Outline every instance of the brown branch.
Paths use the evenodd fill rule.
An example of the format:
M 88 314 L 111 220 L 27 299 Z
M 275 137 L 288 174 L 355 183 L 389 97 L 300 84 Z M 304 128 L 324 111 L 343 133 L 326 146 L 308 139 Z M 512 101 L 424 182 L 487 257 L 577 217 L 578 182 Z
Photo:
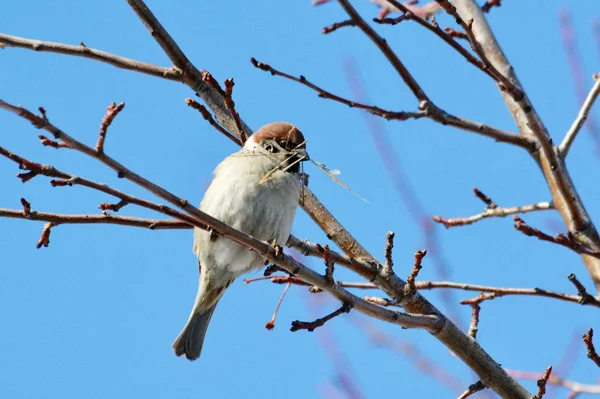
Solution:
M 416 288 L 419 290 L 442 289 L 460 289 L 465 291 L 486 292 L 492 294 L 494 299 L 505 296 L 519 295 L 524 296 L 535 296 L 544 297 L 561 300 L 574 303 L 581 303 L 581 296 L 577 295 L 572 295 L 550 291 L 538 288 L 507 288 L 478 285 L 450 282 L 421 281 L 416 283 Z M 600 308 L 600 304 L 596 298 L 596 301 L 590 301 L 584 304 Z
M 326 267 L 325 278 L 330 284 L 334 284 L 335 283 L 334 278 L 334 262 L 332 259 L 330 249 L 328 245 L 323 246 L 323 256 L 324 262 Z
M 185 101 L 188 106 L 200 112 L 203 118 L 220 133 L 238 145 L 243 145 L 239 138 L 233 135 L 216 122 L 210 113 L 205 107 L 194 100 L 190 98 L 186 98 Z
M 421 104 L 423 109 L 417 112 L 399 112 L 387 110 L 378 107 L 355 102 L 336 95 L 316 85 L 309 81 L 302 75 L 297 77 L 278 70 L 268 64 L 257 61 L 253 56 L 250 60 L 255 67 L 269 73 L 274 76 L 279 76 L 306 86 L 317 92 L 320 98 L 330 99 L 348 106 L 354 108 L 365 110 L 376 116 L 382 117 L 387 120 L 395 120 L 402 121 L 410 119 L 418 119 L 426 117 L 444 125 L 451 126 L 491 138 L 498 142 L 512 144 L 530 150 L 533 143 L 525 137 L 509 132 L 505 131 L 474 121 L 469 120 L 452 115 L 430 103 L 425 104 Z
M 489 13 L 490 12 L 492 8 L 501 6 L 501 0 L 487 0 L 481 7 L 481 11 L 485 13 Z
M 537 380 L 537 384 L 538 388 L 536 395 L 533 396 L 533 399 L 542 399 L 546 392 L 546 385 L 550 377 L 552 369 L 552 366 L 549 366 L 545 371 L 543 375 Z
M 61 142 L 60 143 L 54 140 L 48 139 L 46 136 L 42 135 L 38 135 L 38 137 L 40 141 L 43 146 L 48 146 L 56 149 L 63 148 L 68 148 L 68 144 Z
M 338 2 L 354 23 L 380 50 L 394 68 L 398 74 L 409 88 L 418 101 L 419 103 L 424 102 L 430 102 L 428 97 L 420 86 L 395 53 L 383 38 L 378 34 L 367 23 L 350 3 L 348 0 L 338 0 Z
M 566 236 L 561 233 L 557 233 L 555 236 L 551 236 L 538 229 L 531 227 L 527 223 L 517 216 L 513 218 L 515 222 L 514 225 L 515 229 L 528 236 L 532 236 L 542 240 L 560 245 L 570 249 L 577 253 L 584 253 L 588 255 L 600 258 L 600 252 L 594 251 L 585 247 L 575 240 L 573 236 L 569 231 L 568 236 Z
M 32 220 L 33 221 L 43 221 L 50 222 L 56 226 L 64 224 L 111 224 L 160 230 L 165 229 L 190 229 L 195 226 L 179 220 L 149 219 L 125 216 L 116 216 L 108 213 L 96 215 L 81 214 L 83 215 L 73 214 L 61 214 L 33 211 L 26 214 L 22 211 L 10 209 L 0 208 L 0 217 Z
M 352 304 L 344 302 L 340 308 L 333 312 L 321 318 L 315 320 L 311 322 L 305 322 L 297 320 L 292 322 L 292 327 L 291 325 L 290 331 L 295 332 L 301 330 L 306 330 L 312 332 L 317 328 L 322 326 L 328 321 L 340 315 L 345 313 L 349 313 L 352 308 Z
M 462 31 L 459 31 L 453 28 L 449 27 L 444 27 L 444 32 L 448 34 L 451 37 L 455 39 L 463 39 L 468 40 L 468 37 L 466 33 Z
M 100 127 L 98 140 L 95 148 L 97 152 L 102 153 L 104 152 L 104 144 L 106 137 L 107 131 L 109 127 L 112 123 L 115 118 L 123 109 L 126 103 L 122 102 L 117 105 L 113 102 L 114 103 L 110 104 L 103 119 Z
M 422 259 L 426 256 L 427 252 L 426 250 L 418 250 L 414 256 L 414 261 L 413 268 L 410 274 L 407 278 L 407 286 L 411 291 L 416 291 L 415 281 L 422 267 L 421 262 L 422 264 Z
M 471 45 L 472 50 L 478 55 L 483 65 L 482 70 L 486 71 L 499 85 L 501 90 L 506 91 L 514 100 L 518 102 L 524 99 L 525 95 L 521 88 L 514 84 L 505 76 L 491 63 L 478 40 L 477 40 L 473 31 L 473 19 L 470 19 L 467 23 L 457 12 L 457 8 L 447 0 L 435 0 L 448 14 L 452 16 L 455 20 L 464 30 Z M 395 0 L 388 0 L 394 4 Z
M 497 217 L 501 218 L 512 215 L 527 213 L 538 211 L 551 210 L 555 209 L 551 202 L 541 202 L 522 206 L 511 207 L 505 208 L 501 207 L 489 208 L 483 212 L 472 216 L 456 218 L 446 218 L 439 216 L 433 216 L 434 221 L 442 224 L 447 228 L 469 225 L 480 221 L 484 219 L 493 218 Z
M 596 351 L 593 342 L 593 329 L 591 328 L 590 327 L 587 334 L 582 334 L 582 338 L 586 347 L 587 353 L 587 357 L 593 361 L 599 368 L 600 366 L 600 356 Z
M 474 339 L 476 339 L 478 331 L 479 317 L 481 308 L 479 303 L 473 303 L 471 304 L 472 308 L 472 314 L 468 332 L 468 335 L 472 337 Z
M 476 393 L 481 391 L 487 388 L 481 381 L 477 381 L 477 382 L 469 386 L 467 390 L 460 395 L 457 399 L 465 399 L 475 394 Z
M 567 229 L 578 242 L 595 251 L 600 250 L 600 237 L 585 208 L 577 192 L 564 162 L 553 145 L 548 131 L 526 95 L 520 99 L 509 93 L 502 93 L 505 102 L 522 133 L 536 142 L 537 151 L 530 152 L 541 168 L 548 186 L 552 195 L 553 203 L 560 214 Z M 477 21 L 472 27 L 472 33 L 483 51 L 495 68 L 522 90 L 521 85 L 513 69 L 496 40 L 479 6 L 472 0 L 454 0 L 455 5 L 464 19 L 472 19 Z M 600 289 L 600 259 L 582 252 L 581 256 L 597 289 Z
M 20 201 L 23 207 L 23 216 L 27 217 L 28 216 L 31 214 L 31 205 L 26 199 L 22 198 L 21 197 Z
M 323 34 L 328 34 L 333 32 L 343 27 L 352 26 L 356 26 L 353 20 L 346 20 L 344 21 L 335 23 L 329 26 L 323 28 L 322 31 Z
M 164 52 L 171 60 L 176 68 L 180 70 L 183 77 L 183 82 L 194 91 L 200 97 L 215 114 L 216 120 L 230 132 L 235 131 L 236 127 L 235 122 L 228 111 L 224 102 L 223 91 L 214 87 L 203 79 L 206 75 L 193 65 L 177 44 L 147 6 L 143 0 L 127 0 L 129 5 L 143 23 L 154 39 L 160 46 Z M 242 126 L 247 136 L 251 134 L 251 129 L 242 122 Z
M 592 304 L 596 306 L 600 306 L 600 301 L 588 293 L 586 289 L 573 273 L 568 276 L 568 280 L 577 288 L 578 294 L 580 298 L 579 303 L 584 305 L 588 304 Z
M 230 111 L 231 115 L 234 120 L 236 126 L 240 141 L 243 146 L 248 137 L 242 126 L 240 118 L 235 108 L 235 103 L 232 98 L 233 88 L 235 84 L 233 78 L 229 78 L 231 79 L 226 79 L 224 83 L 226 88 L 224 95 L 224 99 L 226 107 Z
M 162 67 L 119 56 L 99 50 L 90 48 L 82 44 L 75 46 L 64 44 L 30 39 L 4 34 L 0 34 L 0 44 L 6 47 L 20 48 L 32 50 L 39 52 L 45 52 L 56 53 L 80 57 L 88 58 L 112 65 L 118 68 L 129 70 L 161 78 L 179 82 L 183 82 L 183 78 L 178 70 L 171 68 Z
M 43 245 L 43 247 L 48 247 L 50 243 L 50 235 L 52 227 L 56 227 L 53 223 L 49 222 L 44 225 L 44 226 L 39 240 L 36 245 L 36 248 L 40 249 Z
M 269 73 L 274 76 L 279 76 L 294 81 L 310 88 L 317 92 L 319 97 L 332 100 L 346 105 L 350 107 L 365 110 L 374 115 L 382 117 L 388 120 L 407 120 L 412 118 L 417 119 L 425 116 L 423 112 L 396 112 L 385 110 L 376 106 L 371 106 L 355 102 L 336 95 L 314 84 L 308 80 L 302 75 L 298 77 L 293 76 L 275 69 L 271 65 L 257 61 L 253 56 L 250 60 L 254 67 L 255 67 Z
M 388 232 L 386 236 L 385 257 L 384 269 L 384 273 L 389 274 L 393 273 L 393 259 L 392 252 L 394 245 L 394 236 L 395 236 L 394 232 Z M 409 280 L 406 281 L 410 284 Z
M 600 384 L 592 385 L 584 384 L 559 377 L 554 374 L 551 374 L 546 383 L 552 385 L 559 386 L 570 390 L 572 395 L 568 396 L 573 399 L 576 395 L 585 393 L 592 394 L 600 394 Z M 531 380 L 537 380 L 539 377 L 539 373 L 535 372 L 531 372 L 514 370 L 507 370 L 508 373 L 515 378 Z
M 284 289 L 278 301 L 274 312 L 272 318 L 269 322 L 266 323 L 265 327 L 267 330 L 271 330 L 275 328 L 275 323 L 277 315 L 284 298 L 292 283 L 290 282 L 289 281 Z

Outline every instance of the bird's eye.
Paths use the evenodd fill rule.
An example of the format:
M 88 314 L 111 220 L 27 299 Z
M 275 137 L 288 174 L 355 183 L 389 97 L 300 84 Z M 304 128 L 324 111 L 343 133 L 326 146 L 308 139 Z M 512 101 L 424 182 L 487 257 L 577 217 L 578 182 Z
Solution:
M 273 153 L 278 152 L 276 148 L 271 144 L 269 143 L 265 143 L 263 146 L 268 152 Z
M 283 140 L 278 142 L 281 147 L 285 149 L 287 149 L 287 144 L 289 144 L 285 141 Z

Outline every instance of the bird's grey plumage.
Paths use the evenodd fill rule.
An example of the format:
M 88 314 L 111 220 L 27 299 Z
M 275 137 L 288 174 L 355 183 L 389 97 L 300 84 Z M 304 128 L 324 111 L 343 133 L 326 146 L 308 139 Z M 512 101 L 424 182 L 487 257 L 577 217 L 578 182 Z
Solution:
M 242 150 L 229 156 L 216 168 L 213 179 L 200 205 L 201 210 L 230 226 L 252 236 L 256 239 L 285 245 L 290 235 L 301 188 L 299 176 L 294 170 L 282 171 L 298 155 L 291 154 L 291 149 L 307 156 L 304 150 L 304 138 L 299 130 L 289 123 L 277 122 L 265 126 L 249 138 Z M 194 229 L 194 250 L 200 264 L 199 288 L 193 310 L 184 329 L 174 343 L 173 348 L 177 356 L 185 355 L 190 360 L 197 359 L 200 355 L 206 330 L 216 306 L 227 287 L 239 276 L 263 265 L 264 261 L 260 255 L 232 241 L 215 235 L 209 231 Z M 263 180 L 276 167 L 276 171 Z

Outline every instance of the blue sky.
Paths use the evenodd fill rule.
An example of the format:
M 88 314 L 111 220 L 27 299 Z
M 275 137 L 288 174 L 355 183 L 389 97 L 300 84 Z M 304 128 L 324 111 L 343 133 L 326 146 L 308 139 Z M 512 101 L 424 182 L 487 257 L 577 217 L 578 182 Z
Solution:
M 283 286 L 235 282 L 215 312 L 201 359 L 193 363 L 174 356 L 170 346 L 187 319 L 196 292 L 197 274 L 190 231 L 152 231 L 114 226 L 59 226 L 52 231 L 50 248 L 35 249 L 43 223 L 0 219 L 2 266 L 0 270 L 0 396 L 8 398 L 132 398 L 334 397 L 341 390 L 338 363 L 366 398 L 376 398 L 408 385 L 414 397 L 457 397 L 456 392 L 421 371 L 407 355 L 373 345 L 358 326 L 366 319 L 355 313 L 335 319 L 322 332 L 288 332 L 291 320 L 312 320 L 338 307 L 337 303 L 293 286 L 284 302 L 274 331 L 265 330 Z M 424 247 L 425 237 L 390 180 L 362 112 L 317 97 L 313 91 L 254 69 L 248 60 L 252 56 L 290 74 L 302 75 L 338 94 L 351 97 L 347 65 L 356 67 L 372 102 L 387 109 L 415 110 L 415 100 L 376 48 L 356 29 L 347 28 L 323 37 L 320 28 L 347 18 L 336 3 L 312 8 L 308 0 L 292 2 L 254 1 L 251 7 L 242 2 L 151 1 L 147 3 L 198 68 L 209 70 L 218 80 L 235 77 L 235 100 L 241 116 L 254 129 L 274 120 L 292 121 L 304 131 L 312 158 L 342 171 L 341 178 L 370 203 L 360 201 L 312 167 L 310 187 L 367 249 L 382 257 L 386 231 L 396 231 L 395 264 L 399 275 L 408 275 L 415 251 Z M 183 85 L 118 69 L 86 59 L 14 49 L 0 50 L 0 98 L 34 109 L 44 105 L 52 122 L 83 142 L 94 144 L 104 111 L 111 101 L 127 103 L 110 130 L 105 151 L 146 177 L 197 204 L 217 163 L 236 149 L 183 103 L 192 93 Z M 389 122 L 377 119 L 371 122 L 384 132 L 427 214 L 460 217 L 480 212 L 483 206 L 470 192 L 478 187 L 503 206 L 550 200 L 548 190 L 533 161 L 519 149 L 428 121 Z M 600 17 L 594 0 L 533 2 L 508 0 L 488 18 L 498 38 L 555 141 L 561 139 L 579 110 L 557 20 L 559 11 L 570 6 L 589 88 L 600 57 L 592 32 L 592 21 Z M 566 350 L 577 356 L 567 377 L 593 384 L 598 374 L 576 337 L 590 327 L 600 328 L 594 309 L 547 299 L 509 297 L 483 303 L 478 341 L 498 362 L 511 369 L 538 371 L 561 364 Z M 437 230 L 437 246 L 447 261 L 452 281 L 513 287 L 537 287 L 575 293 L 566 276 L 573 272 L 592 290 L 580 258 L 565 249 L 524 236 L 507 220 L 488 220 L 469 227 Z M 59 2 L 7 2 L 0 17 L 1 33 L 91 47 L 169 67 L 168 60 L 124 1 L 86 2 L 66 0 Z M 454 114 L 513 131 L 515 127 L 494 84 L 429 33 L 409 22 L 395 27 L 377 27 L 438 106 Z M 76 153 L 39 146 L 38 131 L 12 114 L 0 112 L 0 144 L 25 157 L 155 200 L 94 161 Z M 53 188 L 40 176 L 24 185 L 14 176 L 18 171 L 13 162 L 0 158 L 0 207 L 19 208 L 21 196 L 30 201 L 34 210 L 73 213 L 98 213 L 97 205 L 113 198 L 81 187 Z M 600 214 L 599 160 L 586 130 L 572 147 L 567 166 L 591 215 Z M 426 332 L 406 330 L 367 320 L 402 343 L 409 342 L 424 356 L 453 375 L 464 388 L 475 381 L 472 373 Z M 293 234 L 315 242 L 328 243 L 323 234 L 300 209 Z M 555 234 L 560 218 L 551 212 L 524 216 L 527 222 Z M 427 258 L 420 279 L 439 279 L 432 257 Z M 376 16 L 377 8 L 364 0 L 354 2 L 365 16 Z M 425 295 L 442 309 L 449 309 L 437 291 Z M 151 216 L 148 212 L 129 206 L 123 214 Z M 471 309 L 453 306 L 465 322 Z M 338 267 L 337 279 L 352 280 L 353 276 Z M 476 295 L 454 292 L 453 302 Z M 449 17 L 439 16 L 442 27 L 451 24 Z M 314 268 L 323 268 L 318 260 L 306 260 Z

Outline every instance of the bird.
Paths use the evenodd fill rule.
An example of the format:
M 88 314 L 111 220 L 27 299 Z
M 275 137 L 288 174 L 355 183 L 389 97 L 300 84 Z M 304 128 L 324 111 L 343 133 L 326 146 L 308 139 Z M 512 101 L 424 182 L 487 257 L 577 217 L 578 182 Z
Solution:
M 262 127 L 247 139 L 241 150 L 225 158 L 215 169 L 213 179 L 202 200 L 199 209 L 222 222 L 257 239 L 274 244 L 285 245 L 290 235 L 302 188 L 300 169 L 301 162 L 309 160 L 304 135 L 297 127 L 287 122 L 273 122 Z M 207 329 L 218 302 L 235 279 L 244 274 L 262 267 L 265 263 L 261 255 L 229 239 L 219 236 L 215 232 L 195 228 L 193 251 L 197 257 L 200 273 L 198 290 L 194 305 L 186 325 L 172 345 L 175 354 L 194 361 L 200 357 Z

